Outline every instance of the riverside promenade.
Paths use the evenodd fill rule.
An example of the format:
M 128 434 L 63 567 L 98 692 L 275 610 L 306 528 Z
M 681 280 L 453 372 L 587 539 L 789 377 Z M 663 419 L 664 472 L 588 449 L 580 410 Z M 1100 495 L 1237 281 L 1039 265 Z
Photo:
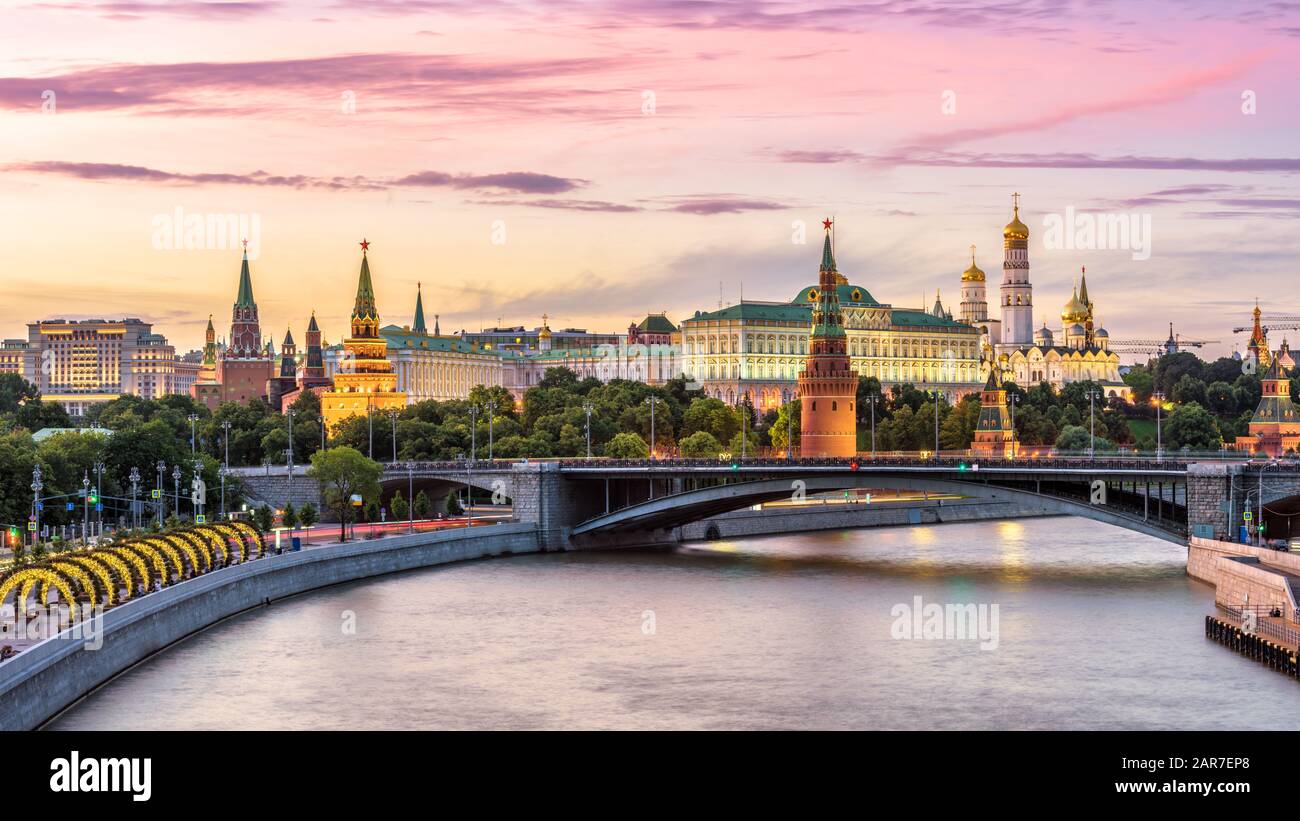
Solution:
M 37 644 L 0 663 L 0 730 L 34 729 L 125 670 L 190 635 L 239 613 L 314 589 L 385 574 L 464 561 L 542 551 L 535 524 L 503 523 L 424 532 L 342 543 L 312 545 L 309 549 L 265 556 L 191 578 L 125 602 Z

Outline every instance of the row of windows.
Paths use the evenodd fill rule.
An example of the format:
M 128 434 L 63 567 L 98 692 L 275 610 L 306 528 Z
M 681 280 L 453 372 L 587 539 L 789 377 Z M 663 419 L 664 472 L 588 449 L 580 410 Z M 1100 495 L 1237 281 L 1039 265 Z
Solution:
M 936 338 L 900 338 L 895 335 L 871 336 L 866 337 L 850 334 L 848 341 L 851 354 L 855 356 L 933 358 L 953 357 L 974 359 L 978 357 L 978 342 L 973 339 L 956 340 Z M 804 335 L 773 335 L 747 336 L 744 347 L 739 335 L 723 336 L 688 337 L 686 341 L 686 354 L 690 356 L 721 353 L 794 354 L 806 355 L 808 337 Z

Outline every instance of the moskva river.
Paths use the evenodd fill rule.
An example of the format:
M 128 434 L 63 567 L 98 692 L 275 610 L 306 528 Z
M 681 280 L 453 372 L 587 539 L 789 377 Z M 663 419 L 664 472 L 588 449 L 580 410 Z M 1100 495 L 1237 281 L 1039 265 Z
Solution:
M 990 729 L 1023 728 L 1295 729 L 1299 684 L 1204 638 L 1203 619 L 1213 608 L 1213 589 L 1186 577 L 1184 548 L 1082 519 L 1058 518 L 826 532 L 694 544 L 671 552 L 617 551 L 504 558 L 389 576 L 312 593 L 231 619 L 170 649 L 102 688 L 53 722 L 58 729 L 591 728 L 777 728 Z

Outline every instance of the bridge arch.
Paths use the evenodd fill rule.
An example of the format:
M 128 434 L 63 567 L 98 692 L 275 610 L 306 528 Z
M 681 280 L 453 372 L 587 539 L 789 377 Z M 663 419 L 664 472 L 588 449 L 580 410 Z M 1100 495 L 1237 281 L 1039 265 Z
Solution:
M 931 492 L 1034 505 L 1048 512 L 1081 516 L 1179 544 L 1186 544 L 1186 532 L 1179 533 L 1155 520 L 1116 509 L 1038 492 L 974 481 L 959 481 L 932 477 L 849 473 L 746 481 L 717 485 L 663 496 L 595 517 L 574 527 L 569 535 L 576 540 L 622 532 L 666 530 L 723 513 L 765 502 L 791 498 L 795 481 L 803 482 L 803 491 L 811 494 L 860 488 L 874 488 Z

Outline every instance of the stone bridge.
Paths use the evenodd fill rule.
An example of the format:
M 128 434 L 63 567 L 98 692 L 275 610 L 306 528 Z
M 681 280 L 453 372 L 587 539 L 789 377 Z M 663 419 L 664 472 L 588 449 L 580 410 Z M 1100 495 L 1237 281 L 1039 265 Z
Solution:
M 511 506 L 516 519 L 538 525 L 545 545 L 552 548 L 671 542 L 680 526 L 723 512 L 765 502 L 830 491 L 875 488 L 949 494 L 1035 506 L 1048 511 L 1077 515 L 1185 545 L 1189 535 L 1218 539 L 1231 539 L 1249 509 L 1255 522 L 1263 518 L 1269 538 L 1290 537 L 1293 517 L 1300 516 L 1300 462 L 1191 461 L 1118 458 L 956 459 L 863 458 L 859 459 L 684 460 L 636 461 L 592 460 L 401 463 L 385 467 L 382 480 L 385 502 L 395 492 L 425 491 L 436 506 L 450 493 L 472 485 L 477 499 Z M 282 467 L 239 470 L 252 497 L 279 504 L 283 498 L 319 502 L 319 488 L 307 477 L 296 475 L 291 493 L 286 469 Z

